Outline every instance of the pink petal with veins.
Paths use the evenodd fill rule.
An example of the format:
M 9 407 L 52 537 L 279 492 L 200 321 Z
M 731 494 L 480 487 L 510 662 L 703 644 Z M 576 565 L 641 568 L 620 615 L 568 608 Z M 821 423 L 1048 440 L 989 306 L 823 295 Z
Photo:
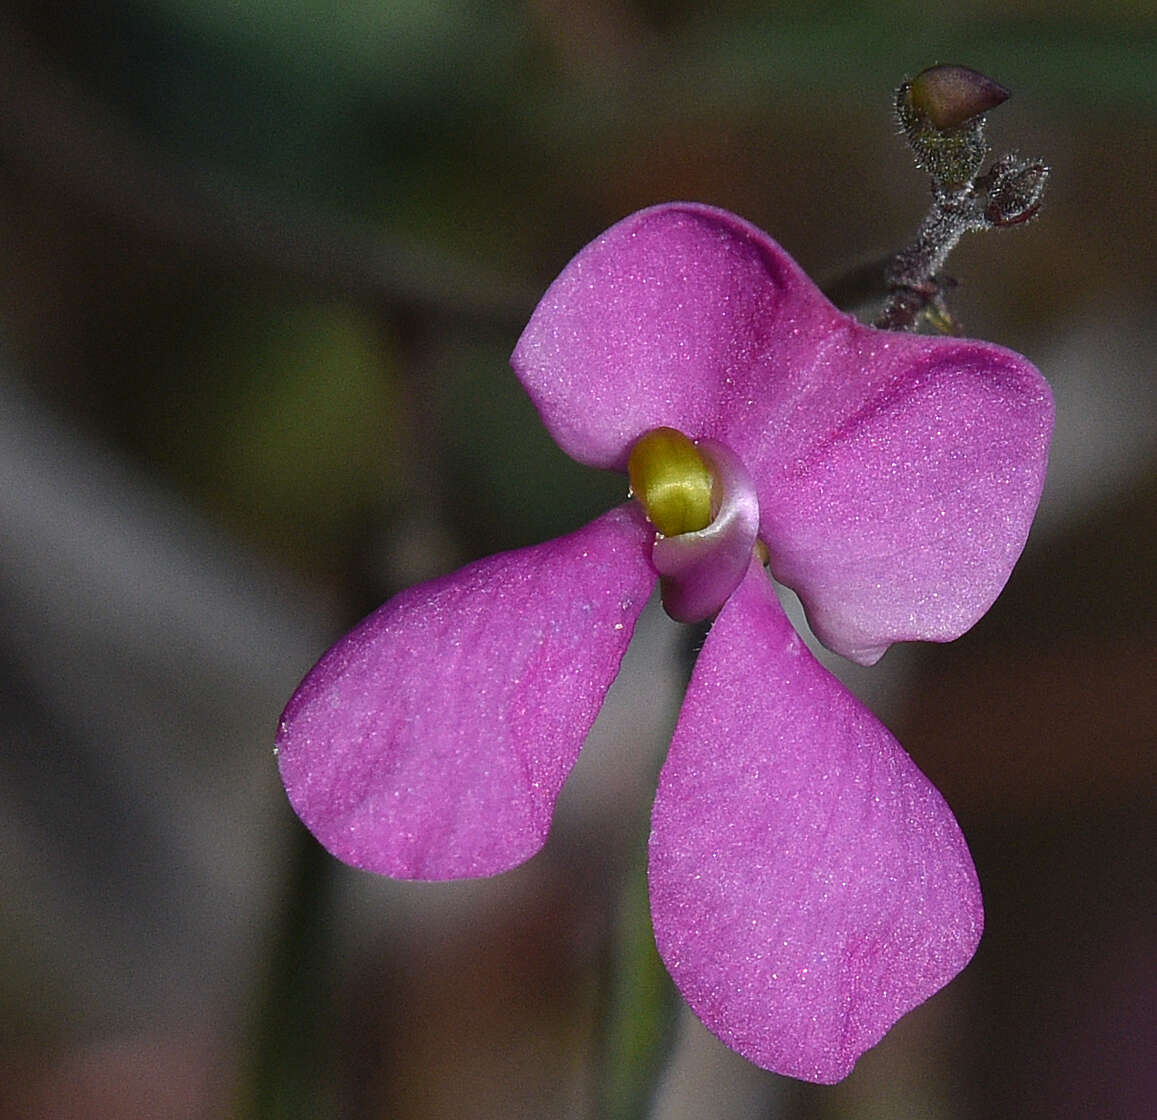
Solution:
M 603 701 L 656 579 L 648 557 L 653 531 L 633 504 L 615 509 L 579 531 L 538 546 L 497 555 L 397 595 L 332 647 L 302 683 L 284 711 L 277 740 L 282 779 L 298 816 L 332 854 L 354 866 L 399 878 L 436 880 L 491 875 L 515 866 L 539 850 L 547 836 L 555 801 Z
M 725 1043 L 761 1067 L 826 1084 L 840 1080 L 897 1019 L 945 985 L 972 957 L 983 929 L 983 911 L 976 875 L 965 841 L 945 801 L 885 728 L 815 660 L 787 621 L 765 572 L 754 562 L 742 584 L 720 613 L 700 654 L 659 784 L 650 847 L 651 902 L 657 946 L 672 976 L 696 1015 Z

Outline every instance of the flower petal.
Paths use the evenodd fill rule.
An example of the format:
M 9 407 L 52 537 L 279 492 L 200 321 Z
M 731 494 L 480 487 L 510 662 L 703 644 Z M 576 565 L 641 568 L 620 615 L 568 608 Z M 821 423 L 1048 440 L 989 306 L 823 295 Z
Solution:
M 1043 488 L 1053 417 L 1051 393 L 1037 371 L 1021 356 L 983 343 L 888 335 L 860 327 L 855 349 L 829 363 L 849 377 L 870 370 L 871 392 L 835 422 L 812 425 L 812 444 L 791 461 L 757 475 L 763 535 L 776 577 L 799 593 L 816 636 L 828 647 L 863 664 L 873 664 L 894 640 L 951 640 L 970 628 L 996 600 L 1022 550 Z
M 337 643 L 307 676 L 285 710 L 277 737 L 281 774 L 295 811 L 332 854 L 354 866 L 400 878 L 443 879 L 497 874 L 527 859 L 543 846 L 556 799 L 616 674 L 638 616 L 654 587 L 655 575 L 648 558 L 653 531 L 632 502 L 568 536 L 534 547 L 489 557 L 450 575 L 400 593 Z
M 511 358 L 516 371 L 560 446 L 582 463 L 622 469 L 632 441 L 649 428 L 672 426 L 694 439 L 715 438 L 737 452 L 754 479 L 773 572 L 800 594 L 817 635 L 834 650 L 868 664 L 894 640 L 947 640 L 965 631 L 992 605 L 1023 546 L 1042 486 L 1052 422 L 1051 393 L 1035 368 L 1019 355 L 987 343 L 880 332 L 838 312 L 776 242 L 727 211 L 681 202 L 652 208 L 626 218 L 580 252 L 561 273 L 539 304 Z
M 984 921 L 979 888 L 967 846 L 946 803 L 886 729 L 816 661 L 788 623 L 766 575 L 754 562 L 744 581 L 720 613 L 699 657 L 658 787 L 650 846 L 650 889 L 657 948 L 695 1014 L 723 1041 L 753 1062 L 783 1074 L 826 1083 L 838 1082 L 899 1017 L 945 985 L 972 958 Z
M 754 227 L 727 212 L 696 204 L 668 204 L 643 210 L 621 221 L 577 254 L 545 293 L 515 348 L 510 362 L 559 445 L 575 459 L 596 467 L 624 469 L 631 444 L 645 431 L 669 425 L 694 439 L 719 438 L 746 460 L 747 448 L 726 438 L 730 416 L 742 417 L 750 408 L 752 394 L 768 389 L 783 397 L 777 385 L 760 385 L 772 366 L 811 364 L 810 354 L 843 318 L 819 293 L 787 253 Z

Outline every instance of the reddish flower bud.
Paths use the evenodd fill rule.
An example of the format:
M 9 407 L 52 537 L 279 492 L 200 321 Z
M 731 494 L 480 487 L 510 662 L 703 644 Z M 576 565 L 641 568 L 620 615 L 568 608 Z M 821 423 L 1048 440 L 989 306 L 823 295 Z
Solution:
M 908 84 L 907 99 L 912 110 L 939 130 L 954 129 L 1003 103 L 1011 95 L 1008 90 L 992 79 L 972 69 L 956 65 L 937 65 L 924 70 Z

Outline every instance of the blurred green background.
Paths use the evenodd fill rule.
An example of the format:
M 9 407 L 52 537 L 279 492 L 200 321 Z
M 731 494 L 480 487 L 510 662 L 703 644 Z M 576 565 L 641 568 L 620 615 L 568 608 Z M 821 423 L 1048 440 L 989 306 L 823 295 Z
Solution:
M 398 587 L 496 549 L 532 543 L 576 526 L 622 497 L 623 482 L 571 464 L 547 437 L 505 362 L 538 295 L 577 249 L 628 211 L 663 200 L 694 199 L 734 209 L 772 233 L 821 284 L 912 237 L 927 199 L 889 115 L 893 87 L 932 62 L 963 62 L 1014 91 L 990 122 L 992 147 L 1043 157 L 1054 169 L 1042 218 L 1028 228 L 966 240 L 951 261 L 955 309 L 969 333 L 1022 350 L 1053 382 L 1059 409 L 1053 467 L 1038 524 L 1007 592 L 977 629 L 949 647 L 895 651 L 869 675 L 849 675 L 945 793 L 972 844 L 989 910 L 978 959 L 947 991 L 908 1018 L 836 1089 L 801 1086 L 755 1070 L 682 1020 L 656 1117 L 1149 1117 L 1157 1094 L 1157 918 L 1154 851 L 1157 427 L 1154 302 L 1157 11 L 1143 3 L 686 3 L 667 0 L 350 0 L 166 0 L 45 6 L 25 1 L 0 6 L 0 767 L 0 1117 L 368 1116 L 405 1118 L 598 1116 L 599 1038 L 616 901 L 645 837 L 649 780 L 678 707 L 683 641 L 660 618 L 647 623 L 546 851 L 528 867 L 486 884 L 405 887 L 344 871 L 317 854 L 284 803 L 270 749 L 280 705 L 327 642 Z

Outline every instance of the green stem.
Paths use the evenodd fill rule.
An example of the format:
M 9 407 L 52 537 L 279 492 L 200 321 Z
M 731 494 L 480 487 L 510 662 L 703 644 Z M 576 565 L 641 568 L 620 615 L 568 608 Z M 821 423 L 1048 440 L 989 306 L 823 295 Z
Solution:
M 625 875 L 618 906 L 612 944 L 607 1012 L 603 1027 L 599 1117 L 603 1120 L 643 1120 L 650 1115 L 657 1087 L 673 1043 L 678 996 L 655 947 L 651 923 L 645 866 L 645 843 L 636 848 L 641 854 Z
M 329 998 L 330 924 L 334 861 L 302 827 L 294 827 L 291 848 L 291 866 L 280 924 L 274 935 L 263 992 L 254 1027 L 249 1068 L 236 1114 L 237 1120 L 309 1120 L 334 1114 L 332 1094 L 332 1003 Z

